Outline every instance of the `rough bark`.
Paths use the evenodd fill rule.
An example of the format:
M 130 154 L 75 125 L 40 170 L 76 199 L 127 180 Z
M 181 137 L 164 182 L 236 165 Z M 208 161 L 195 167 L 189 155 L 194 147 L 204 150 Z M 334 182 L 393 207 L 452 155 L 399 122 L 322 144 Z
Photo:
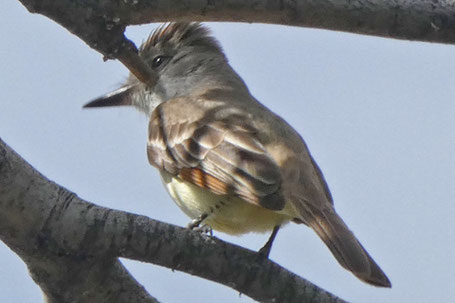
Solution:
M 142 216 L 101 207 L 78 198 L 75 194 L 47 179 L 29 165 L 0 139 L 0 239 L 21 257 L 27 265 L 33 278 L 51 302 L 156 302 L 116 259 L 122 257 L 156 264 L 202 277 L 228 286 L 260 302 L 345 302 L 254 252 L 196 232 L 150 219 Z
M 90 251 L 79 246 L 80 236 L 89 241 L 91 226 L 97 222 L 89 221 L 84 212 L 78 213 L 73 210 L 73 204 L 82 203 L 76 195 L 48 180 L 29 165 L 0 140 L 0 239 L 19 255 L 27 265 L 33 279 L 41 288 L 47 298 L 47 302 L 130 302 L 151 303 L 159 302 L 148 294 L 145 290 L 128 272 L 115 257 L 104 250 L 97 251 L 99 242 L 94 241 Z M 86 204 L 84 209 L 89 209 L 94 205 Z M 91 246 L 86 241 L 84 245 Z

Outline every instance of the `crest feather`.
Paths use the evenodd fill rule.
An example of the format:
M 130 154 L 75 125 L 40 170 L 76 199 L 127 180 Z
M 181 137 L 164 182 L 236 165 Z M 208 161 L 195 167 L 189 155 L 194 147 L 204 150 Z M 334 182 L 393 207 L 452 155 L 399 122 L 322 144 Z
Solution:
M 177 48 L 188 46 L 189 47 L 199 47 L 218 52 L 223 53 L 222 49 L 219 43 L 211 34 L 209 29 L 198 22 L 171 22 L 173 23 L 164 24 L 153 31 L 149 38 L 140 46 L 140 52 L 146 52 L 153 47 L 164 47 L 162 46 Z

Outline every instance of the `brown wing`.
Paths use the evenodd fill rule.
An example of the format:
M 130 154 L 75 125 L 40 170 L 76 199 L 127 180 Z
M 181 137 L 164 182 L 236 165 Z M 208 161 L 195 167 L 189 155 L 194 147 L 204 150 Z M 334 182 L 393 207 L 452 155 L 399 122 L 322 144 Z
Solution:
M 230 194 L 236 195 L 248 202 L 273 210 L 282 210 L 285 202 L 281 194 L 281 175 L 278 166 L 268 154 L 256 136 L 257 132 L 249 123 L 247 119 L 231 108 L 222 106 L 202 109 L 200 104 L 179 99 L 175 99 L 166 102 L 157 107 L 151 117 L 149 126 L 148 157 L 151 164 L 196 185 L 207 189 L 219 195 Z

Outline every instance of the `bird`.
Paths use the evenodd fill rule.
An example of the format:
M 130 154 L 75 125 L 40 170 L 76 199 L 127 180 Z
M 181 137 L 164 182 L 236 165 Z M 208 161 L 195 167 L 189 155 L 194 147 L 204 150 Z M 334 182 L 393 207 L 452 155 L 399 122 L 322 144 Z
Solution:
M 364 248 L 335 210 L 332 196 L 323 175 L 299 133 L 283 119 L 253 97 L 245 83 L 230 65 L 221 45 L 206 26 L 198 22 L 169 22 L 154 30 L 138 50 L 139 56 L 158 76 L 155 86 L 140 82 L 132 73 L 119 88 L 97 98 L 86 104 L 85 108 L 113 106 L 133 106 L 148 117 L 147 157 L 150 164 L 159 170 L 164 185 L 171 197 L 183 212 L 191 218 L 190 229 L 207 228 L 233 235 L 255 232 L 263 233 L 271 231 L 271 236 L 259 253 L 268 258 L 274 238 L 280 227 L 291 222 L 311 227 L 329 249 L 341 266 L 353 273 L 360 280 L 377 287 L 391 287 L 390 280 Z

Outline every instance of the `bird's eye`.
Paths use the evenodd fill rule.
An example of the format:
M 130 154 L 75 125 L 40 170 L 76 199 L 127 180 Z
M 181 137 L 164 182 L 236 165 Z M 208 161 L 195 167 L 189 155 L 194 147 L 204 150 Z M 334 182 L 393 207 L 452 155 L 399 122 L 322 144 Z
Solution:
M 152 68 L 156 68 L 160 66 L 165 62 L 167 57 L 165 56 L 159 55 L 161 56 L 156 56 L 152 61 Z

